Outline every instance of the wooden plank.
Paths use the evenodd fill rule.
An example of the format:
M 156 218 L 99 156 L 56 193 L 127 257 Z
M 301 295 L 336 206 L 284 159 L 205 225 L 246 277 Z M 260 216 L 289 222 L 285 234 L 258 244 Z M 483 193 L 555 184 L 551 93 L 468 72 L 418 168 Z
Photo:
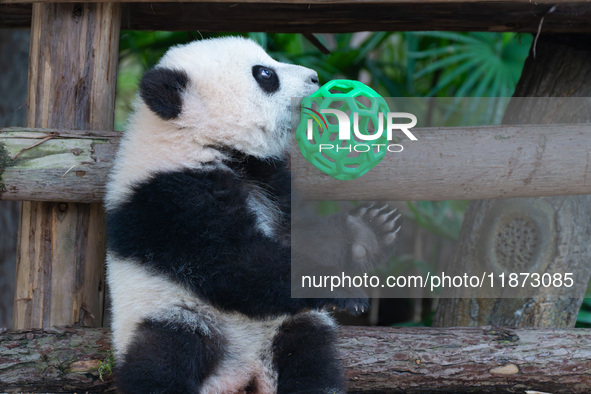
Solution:
M 345 327 L 339 327 L 339 345 L 345 370 L 349 393 L 421 393 L 430 392 L 483 393 L 523 393 L 527 390 L 556 393 L 589 393 L 591 389 L 591 329 L 556 330 L 543 329 L 516 329 L 496 327 L 450 328 L 446 329 L 393 327 Z M 96 369 L 109 358 L 110 336 L 106 329 L 53 328 L 45 330 L 12 331 L 0 332 L 0 389 L 4 392 L 109 392 L 113 390 L 112 377 L 106 373 L 102 382 Z
M 362 200 L 366 199 L 413 200 L 471 199 L 591 194 L 591 124 L 572 125 L 534 125 L 412 129 L 419 141 L 402 141 L 404 152 L 390 154 L 374 169 L 357 180 L 349 181 L 338 181 L 313 168 L 298 154 L 293 156 L 294 184 L 309 198 L 332 200 Z M 0 174 L 1 189 L 0 199 L 11 200 L 33 199 L 39 201 L 56 200 L 70 202 L 100 202 L 103 196 L 106 174 L 112 163 L 119 137 L 115 132 L 88 132 L 57 130 L 0 128 L 0 142 L 8 156 L 13 156 L 26 146 L 39 141 L 39 137 L 54 133 L 54 145 L 50 147 L 51 140 L 25 151 L 15 160 L 8 160 L 4 173 Z
M 560 2 L 543 1 L 500 1 L 490 0 L 460 1 L 420 0 L 408 1 L 402 0 L 384 1 L 330 2 L 319 1 L 289 2 L 238 1 L 226 2 L 132 2 L 125 5 L 121 28 L 135 30 L 180 30 L 210 32 L 242 32 L 249 31 L 307 33 L 338 33 L 360 31 L 419 31 L 428 30 L 537 32 L 543 16 L 542 32 L 591 32 L 591 5 L 588 1 L 576 0 Z M 29 22 L 24 14 L 28 5 L 0 0 L 2 9 L 0 13 L 0 27 L 28 26 Z
M 29 28 L 31 24 L 31 20 L 32 4 L 10 4 L 4 3 L 0 5 L 0 28 Z
M 273 4 L 283 3 L 286 4 L 304 4 L 308 5 L 329 4 L 402 4 L 417 3 L 417 0 L 186 0 L 182 3 L 215 3 L 238 4 L 244 3 Z M 151 0 L 56 0 L 0 0 L 0 3 L 6 3 L 10 4 L 17 3 L 65 3 L 69 2 L 88 3 L 113 2 L 130 3 L 155 3 Z M 426 4 L 440 3 L 444 4 L 455 3 L 469 4 L 474 3 L 482 4 L 507 2 L 505 0 L 421 0 L 421 3 Z M 578 3 L 590 3 L 591 0 L 537 0 L 535 3 L 556 5 Z M 530 4 L 532 0 L 511 0 L 515 3 L 525 3 Z M 165 2 L 178 3 L 178 0 L 162 0 L 159 2 Z
M 111 3 L 91 4 L 34 4 L 31 36 L 27 109 L 27 122 L 28 126 L 83 129 L 112 128 L 113 120 L 120 17 L 120 5 Z M 51 202 L 23 201 L 21 213 L 21 228 L 19 233 L 15 301 L 13 324 L 14 328 L 30 328 L 77 324 L 86 325 L 102 325 L 105 239 L 103 209 L 101 203 L 89 204 L 68 203 L 71 199 L 60 199 L 52 197 Z M 14 164 L 20 162 L 34 166 L 40 161 L 49 176 L 63 178 L 70 173 L 82 180 L 86 161 L 93 162 L 93 153 L 101 148 L 86 136 L 69 140 L 78 141 L 66 148 L 50 134 L 31 133 L 28 140 L 15 133 L 8 138 L 20 145 L 19 151 L 11 154 L 9 149 L 4 149 L 4 160 Z M 48 184 L 42 182 L 35 188 L 48 190 Z M 69 165 L 67 171 L 62 171 L 56 163 Z

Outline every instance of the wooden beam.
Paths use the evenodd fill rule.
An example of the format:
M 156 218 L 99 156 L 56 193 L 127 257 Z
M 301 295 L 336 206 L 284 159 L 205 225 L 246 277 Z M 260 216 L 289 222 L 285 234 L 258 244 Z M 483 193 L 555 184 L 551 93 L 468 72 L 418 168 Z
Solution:
M 323 4 L 382 4 L 384 5 L 417 3 L 417 0 L 187 0 L 183 3 L 203 3 L 250 4 L 276 4 L 280 3 L 291 4 L 322 5 Z M 423 3 L 428 3 L 435 4 L 439 3 L 443 4 L 456 3 L 468 4 L 473 3 L 483 4 L 494 3 L 502 3 L 508 0 L 422 0 Z M 79 2 L 81 0 L 0 0 L 0 4 L 5 3 L 11 4 L 18 3 L 56 3 Z M 553 5 L 560 4 L 589 3 L 591 0 L 539 0 L 535 3 Z M 84 0 L 85 3 L 117 2 L 126 3 L 155 3 L 151 0 Z M 531 3 L 531 0 L 511 0 L 515 3 Z M 178 3 L 178 0 L 162 0 L 160 2 Z
M 340 1 L 251 1 L 236 1 L 200 2 L 128 2 L 123 10 L 122 28 L 134 30 L 180 30 L 208 32 L 242 32 L 249 31 L 307 33 L 338 33 L 360 31 L 421 31 L 428 30 L 537 32 L 543 16 L 542 32 L 591 32 L 591 4 L 583 0 L 551 1 L 547 0 L 537 1 L 522 0 L 514 1 L 479 0 L 466 1 L 422 0 Z M 25 17 L 30 0 L 0 0 L 0 27 L 28 27 L 31 21 Z
M 587 393 L 591 391 L 591 329 L 557 330 L 515 329 L 490 327 L 436 329 L 430 328 L 341 327 L 339 344 L 347 379 L 348 393 L 405 393 L 438 392 L 523 393 L 529 390 L 557 393 Z M 104 382 L 99 379 L 97 369 L 101 363 L 108 363 L 110 336 L 105 329 L 54 328 L 45 330 L 7 331 L 0 334 L 0 391 L 5 392 L 61 392 L 112 391 L 112 377 L 105 373 Z
M 110 356 L 110 333 L 104 328 L 83 329 L 77 328 L 47 328 L 16 331 L 0 329 L 0 388 L 0 392 L 5 393 L 32 392 L 36 393 L 81 392 L 114 392 L 112 385 L 112 379 L 105 372 L 105 381 L 100 381 L 98 369 L 102 362 L 106 362 Z
M 117 149 L 120 132 L 94 132 L 86 131 L 45 129 L 8 128 L 0 130 L 0 170 L 3 166 L 1 155 L 4 148 L 5 169 L 0 176 L 0 199 L 15 200 L 80 202 L 95 203 L 101 202 L 104 195 L 104 186 Z
M 306 162 L 300 154 L 294 154 L 292 164 L 293 184 L 306 198 L 324 200 L 432 200 L 496 198 L 591 194 L 591 136 L 589 124 L 569 125 L 487 126 L 481 127 L 412 129 L 418 141 L 403 140 L 400 144 L 404 146 L 403 152 L 387 154 L 381 163 L 360 178 L 348 181 L 340 181 L 323 174 Z
M 338 181 L 313 168 L 298 154 L 294 155 L 292 165 L 295 185 L 307 198 L 331 200 L 362 200 L 366 199 L 411 200 L 471 199 L 591 194 L 591 155 L 587 149 L 591 144 L 591 124 L 573 125 L 534 125 L 412 129 L 419 141 L 402 141 L 403 153 L 391 153 L 372 171 L 354 181 Z M 0 128 L 0 200 L 22 200 L 80 202 L 101 202 L 104 195 L 104 185 L 117 148 L 119 132 L 91 132 L 44 129 Z M 4 171 L 2 171 L 2 150 L 4 150 Z M 10 159 L 20 152 L 15 160 Z
M 32 4 L 5 4 L 0 3 L 0 28 L 30 28 L 31 23 Z
M 31 35 L 27 107 L 27 125 L 31 127 L 54 127 L 80 129 L 112 129 L 113 121 L 120 19 L 120 5 L 111 3 L 91 4 L 72 3 L 66 4 L 48 4 L 38 3 L 33 5 L 33 19 Z M 90 326 L 101 326 L 103 313 L 105 236 L 102 204 L 77 204 L 54 198 L 50 202 L 24 201 L 22 205 L 17 257 L 15 301 L 13 323 L 14 328 L 31 328 L 78 324 Z M 42 152 L 51 146 L 52 135 L 43 136 L 35 135 L 30 141 L 35 143 L 21 148 L 22 154 L 4 154 L 4 160 L 17 161 L 23 156 L 40 153 L 50 174 L 54 161 L 64 165 L 63 158 L 70 161 L 69 169 L 75 174 L 82 162 L 71 162 L 72 158 L 83 157 L 90 160 L 92 145 L 74 145 L 65 153 L 55 147 L 47 156 Z M 35 163 L 36 157 L 29 156 L 28 162 Z

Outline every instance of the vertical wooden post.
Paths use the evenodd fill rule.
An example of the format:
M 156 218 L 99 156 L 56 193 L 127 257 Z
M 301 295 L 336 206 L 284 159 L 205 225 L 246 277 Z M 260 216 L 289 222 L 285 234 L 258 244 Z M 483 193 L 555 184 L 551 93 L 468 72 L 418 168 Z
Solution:
M 113 125 L 120 22 L 120 5 L 116 3 L 68 3 L 60 4 L 34 3 L 33 7 L 31 33 L 27 110 L 27 126 L 76 129 L 112 129 Z M 105 237 L 102 204 L 90 204 L 23 202 L 17 253 L 17 272 L 13 327 L 17 329 L 78 324 L 96 326 L 102 324 Z

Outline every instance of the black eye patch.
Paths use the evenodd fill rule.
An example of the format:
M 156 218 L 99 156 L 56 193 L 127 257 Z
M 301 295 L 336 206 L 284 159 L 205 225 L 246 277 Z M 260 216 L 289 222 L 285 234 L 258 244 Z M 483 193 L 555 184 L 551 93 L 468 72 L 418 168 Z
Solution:
M 275 71 L 271 68 L 260 65 L 255 65 L 257 66 L 253 66 L 252 71 L 253 76 L 263 91 L 269 94 L 276 92 L 279 88 L 280 84 L 279 79 Z
M 140 82 L 139 87 L 140 95 L 149 108 L 163 119 L 168 120 L 178 117 L 182 109 L 182 93 L 188 82 L 188 76 L 184 71 L 165 68 L 155 68 L 145 73 Z

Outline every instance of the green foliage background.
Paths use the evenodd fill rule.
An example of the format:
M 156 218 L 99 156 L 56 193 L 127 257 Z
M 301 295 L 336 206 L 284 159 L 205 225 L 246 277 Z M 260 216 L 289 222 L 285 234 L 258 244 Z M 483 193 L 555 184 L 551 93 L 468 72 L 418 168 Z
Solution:
M 326 56 L 304 36 L 297 34 L 280 34 L 252 33 L 242 34 L 256 40 L 275 58 L 281 61 L 303 65 L 318 71 L 321 83 L 337 78 L 352 79 L 368 84 L 384 97 L 510 97 L 518 80 L 532 40 L 532 36 L 512 33 L 398 32 L 363 32 L 340 34 L 320 34 L 315 36 L 331 52 Z M 116 130 L 123 130 L 127 115 L 131 109 L 138 82 L 143 72 L 152 67 L 170 46 L 226 34 L 204 34 L 188 32 L 151 32 L 123 31 L 120 40 L 120 65 L 116 109 Z

